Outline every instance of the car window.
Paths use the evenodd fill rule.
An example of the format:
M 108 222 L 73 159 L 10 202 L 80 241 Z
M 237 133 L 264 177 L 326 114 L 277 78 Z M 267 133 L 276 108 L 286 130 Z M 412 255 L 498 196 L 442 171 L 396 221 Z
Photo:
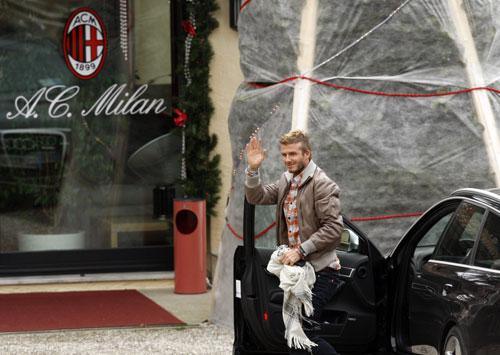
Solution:
M 433 257 L 434 259 L 459 263 L 468 263 L 473 246 L 479 231 L 484 213 L 484 209 L 464 202 L 459 206 L 454 215 L 452 220 L 440 241 Z
M 273 227 L 275 220 L 276 205 L 255 205 L 255 221 L 254 225 L 255 237 L 255 246 L 261 248 L 275 248 L 278 242 L 277 238 L 276 227 Z
M 437 245 L 439 239 L 443 233 L 445 228 L 447 225 L 453 213 L 451 212 L 439 219 L 440 220 L 436 223 L 429 229 L 418 243 L 416 248 L 423 247 L 432 247 Z
M 500 217 L 490 212 L 487 219 L 481 234 L 474 262 L 474 265 L 500 270 Z
M 415 272 L 420 272 L 423 265 L 427 262 L 434 252 L 436 246 L 439 240 L 450 220 L 454 212 L 454 209 L 443 216 L 427 230 L 423 236 L 418 243 L 413 253 L 412 262 L 413 267 Z

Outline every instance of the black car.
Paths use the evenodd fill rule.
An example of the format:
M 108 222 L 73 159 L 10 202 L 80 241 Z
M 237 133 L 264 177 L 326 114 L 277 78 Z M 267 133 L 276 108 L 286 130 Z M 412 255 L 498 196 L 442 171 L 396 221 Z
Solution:
M 320 333 L 342 353 L 347 352 L 376 353 L 382 352 L 459 355 L 476 354 L 500 354 L 500 190 L 462 189 L 433 206 L 415 222 L 388 257 L 383 257 L 367 236 L 345 217 L 345 231 L 338 252 L 342 267 L 339 274 L 346 282 L 341 290 L 325 308 Z M 245 202 L 244 221 L 244 245 L 237 248 L 234 261 L 234 321 L 235 337 L 233 354 L 269 354 L 286 352 L 282 316 L 283 291 L 278 287 L 279 280 L 265 269 L 273 249 L 256 248 L 254 244 L 254 206 Z

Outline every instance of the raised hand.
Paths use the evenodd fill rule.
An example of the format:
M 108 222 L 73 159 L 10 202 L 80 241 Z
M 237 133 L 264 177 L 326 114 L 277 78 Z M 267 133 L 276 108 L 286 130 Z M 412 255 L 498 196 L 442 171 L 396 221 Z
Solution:
M 256 136 L 252 136 L 249 142 L 246 146 L 247 163 L 250 169 L 254 171 L 258 169 L 263 161 L 266 157 L 267 153 L 265 149 L 263 149 L 262 144 L 260 140 L 258 140 Z

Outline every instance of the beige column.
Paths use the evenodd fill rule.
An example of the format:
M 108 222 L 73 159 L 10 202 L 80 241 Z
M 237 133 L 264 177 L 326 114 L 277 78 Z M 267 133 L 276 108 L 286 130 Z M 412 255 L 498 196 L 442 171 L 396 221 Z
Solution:
M 228 120 L 231 103 L 237 88 L 244 79 L 240 69 L 239 61 L 238 32 L 232 29 L 229 24 L 229 1 L 223 0 L 216 1 L 220 8 L 215 14 L 220 26 L 211 34 L 210 39 L 214 52 L 214 56 L 210 65 L 210 86 L 212 90 L 211 95 L 215 110 L 209 127 L 210 133 L 218 135 L 218 143 L 213 154 L 221 154 L 221 163 L 220 167 L 222 174 L 221 198 L 216 207 L 217 217 L 211 217 L 210 231 L 211 239 L 208 249 L 211 254 L 211 269 L 212 275 L 215 269 L 217 253 L 219 249 L 220 239 L 225 223 L 225 208 L 231 185 L 232 166 L 231 147 L 228 129 Z
M 297 61 L 297 65 L 298 69 L 301 74 L 309 71 L 314 65 L 315 51 L 316 31 L 318 0 L 305 0 L 302 12 L 299 45 L 299 55 Z M 292 129 L 301 129 L 307 132 L 311 87 L 313 83 L 308 80 L 299 80 L 295 82 L 292 117 Z
M 463 0 L 448 0 L 450 15 L 455 28 L 457 41 L 461 41 L 457 45 L 463 49 L 463 58 L 465 65 L 467 77 L 471 87 L 483 87 L 486 85 L 484 80 L 482 68 L 478 56 L 468 19 L 464 7 Z M 480 91 L 475 91 L 471 93 L 478 121 L 482 124 L 484 128 L 483 135 L 490 166 L 495 176 L 496 187 L 500 186 L 500 142 L 495 117 L 487 91 L 482 90 Z

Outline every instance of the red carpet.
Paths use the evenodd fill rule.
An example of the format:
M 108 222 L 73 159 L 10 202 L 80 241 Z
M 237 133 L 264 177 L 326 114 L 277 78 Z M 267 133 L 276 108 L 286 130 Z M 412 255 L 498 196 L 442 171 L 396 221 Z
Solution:
M 104 327 L 138 326 L 184 324 L 180 320 L 140 293 L 134 290 L 121 290 L 119 291 L 97 291 L 75 292 L 47 293 L 0 294 L 0 332 L 35 331 L 62 329 L 70 329 Z

